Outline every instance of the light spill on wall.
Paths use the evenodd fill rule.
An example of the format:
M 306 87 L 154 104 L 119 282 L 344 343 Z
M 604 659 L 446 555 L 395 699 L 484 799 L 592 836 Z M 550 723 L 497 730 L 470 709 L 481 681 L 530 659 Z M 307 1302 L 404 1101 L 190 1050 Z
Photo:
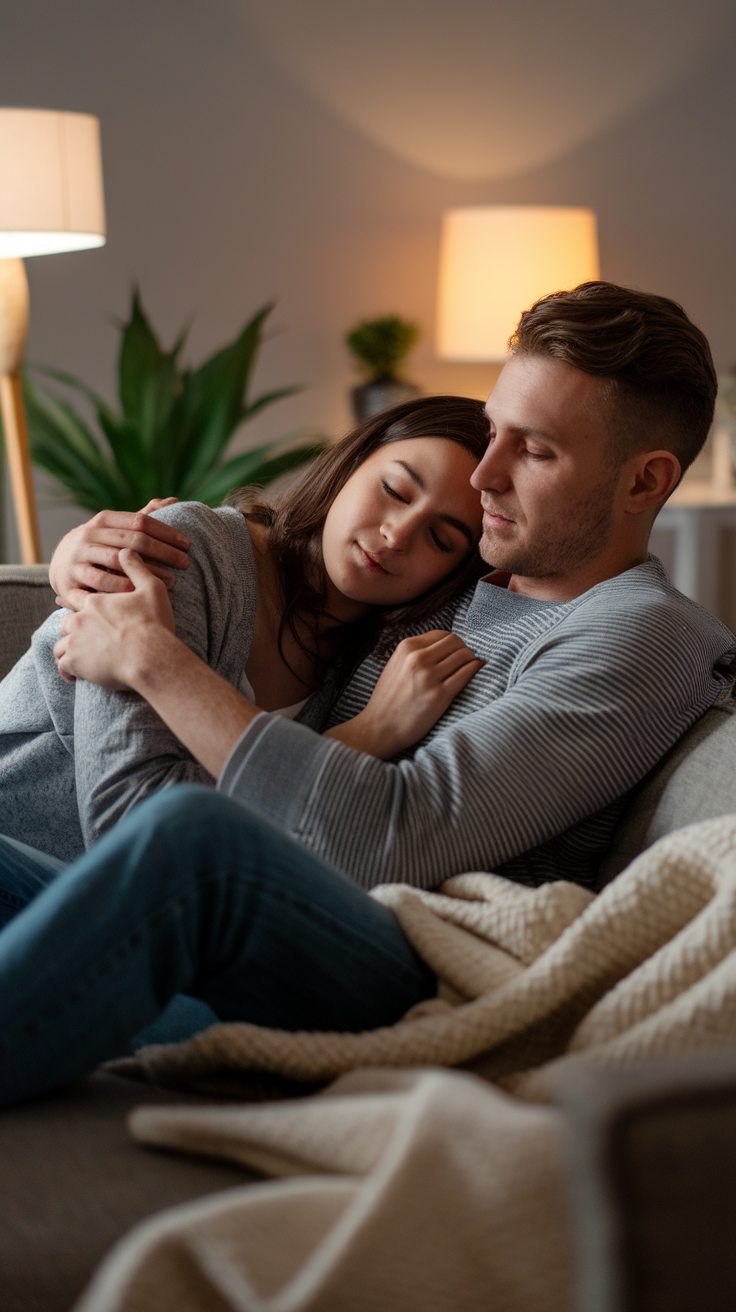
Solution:
M 368 137 L 404 160 L 450 178 L 488 180 L 518 174 L 562 155 L 656 94 L 712 38 L 731 6 L 724 0 L 616 0 L 616 4 L 572 0 L 378 0 L 247 0 L 231 0 L 264 38 L 273 54 L 325 103 Z

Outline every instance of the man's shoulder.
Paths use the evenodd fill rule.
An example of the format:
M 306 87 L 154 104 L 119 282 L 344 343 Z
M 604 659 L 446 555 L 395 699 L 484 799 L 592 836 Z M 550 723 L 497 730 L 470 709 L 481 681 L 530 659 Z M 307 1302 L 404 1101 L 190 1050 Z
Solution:
M 719 654 L 736 649 L 736 638 L 718 618 L 675 588 L 660 561 L 651 554 L 646 562 L 600 583 L 579 598 L 567 617 L 568 627 L 594 631 L 605 631 L 615 637 L 617 643 L 657 647 L 667 644 L 680 649 L 696 644 L 705 652 Z
M 591 613 L 596 610 L 607 610 L 627 613 L 633 616 L 653 612 L 677 615 L 684 622 L 699 627 L 715 627 L 727 633 L 725 626 L 710 612 L 678 590 L 671 581 L 664 567 L 657 557 L 650 555 L 646 561 L 596 585 L 576 600 L 578 608 Z

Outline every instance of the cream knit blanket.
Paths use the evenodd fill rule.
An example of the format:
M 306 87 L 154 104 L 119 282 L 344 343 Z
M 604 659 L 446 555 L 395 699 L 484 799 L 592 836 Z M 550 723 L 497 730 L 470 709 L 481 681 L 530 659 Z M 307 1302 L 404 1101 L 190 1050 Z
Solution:
M 248 1093 L 254 1072 L 271 1072 L 301 1082 L 327 1082 L 350 1070 L 368 1067 L 446 1066 L 470 1068 L 528 1100 L 550 1101 L 557 1068 L 582 1058 L 612 1065 L 732 1043 L 736 1038 L 736 854 L 736 816 L 728 816 L 676 831 L 645 852 L 596 897 L 564 880 L 530 890 L 490 874 L 466 874 L 449 879 L 436 895 L 400 885 L 381 886 L 373 894 L 393 909 L 410 941 L 439 977 L 439 997 L 417 1007 L 393 1027 L 357 1034 L 283 1032 L 241 1023 L 220 1024 L 181 1044 L 145 1048 L 134 1058 L 111 1064 L 119 1073 L 209 1092 Z
M 142 1143 L 239 1161 L 278 1179 L 226 1191 L 165 1212 L 137 1227 L 107 1258 L 76 1312 L 572 1312 L 575 1300 L 570 1220 L 560 1111 L 554 1106 L 555 1074 L 563 1067 L 591 1061 L 616 1066 L 636 1060 L 734 1044 L 736 1033 L 736 815 L 692 826 L 663 839 L 595 898 L 566 882 L 528 891 L 491 875 L 465 875 L 449 880 L 437 896 L 393 886 L 376 894 L 395 910 L 412 942 L 440 976 L 442 996 L 390 1029 L 359 1035 L 291 1034 L 223 1024 L 180 1046 L 143 1050 L 130 1072 L 197 1087 L 248 1080 L 249 1071 L 273 1071 L 301 1080 L 340 1079 L 318 1096 L 266 1105 L 142 1107 L 131 1118 L 131 1131 Z M 464 1063 L 505 1086 L 505 1092 L 472 1074 L 426 1068 Z

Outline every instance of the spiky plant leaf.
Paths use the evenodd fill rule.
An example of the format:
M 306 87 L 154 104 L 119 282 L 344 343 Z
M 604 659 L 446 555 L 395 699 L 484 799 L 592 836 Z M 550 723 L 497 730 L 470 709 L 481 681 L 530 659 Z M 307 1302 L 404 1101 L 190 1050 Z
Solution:
M 284 437 L 224 463 L 225 449 L 239 425 L 278 400 L 299 390 L 295 387 L 281 388 L 249 401 L 248 387 L 262 339 L 263 324 L 274 306 L 266 305 L 251 318 L 236 338 L 194 370 L 180 368 L 179 359 L 185 338 L 183 333 L 170 351 L 164 351 L 147 317 L 136 288 L 133 293 L 130 318 L 123 328 L 118 367 L 120 410 L 118 414 L 91 389 L 73 376 L 47 369 L 41 372 L 81 394 L 94 411 L 101 436 L 94 434 L 71 406 L 39 383 L 25 383 L 32 458 L 64 486 L 76 502 L 90 509 L 137 509 L 154 496 L 176 496 L 182 499 L 202 499 L 213 506 L 240 481 L 263 483 L 304 462 L 321 446 L 312 439 L 284 452 Z
M 124 419 L 137 428 L 145 445 L 154 448 L 161 430 L 167 425 L 180 386 L 177 362 L 184 340 L 183 334 L 169 353 L 161 348 L 142 308 L 137 289 L 134 289 L 130 321 L 124 325 L 118 364 L 119 396 Z
M 284 474 L 296 469 L 318 455 L 328 444 L 326 440 L 318 441 L 312 439 L 312 443 L 264 460 L 262 452 L 249 452 L 234 458 L 219 468 L 199 489 L 198 499 L 211 506 L 219 505 L 230 490 L 248 484 L 265 486 Z

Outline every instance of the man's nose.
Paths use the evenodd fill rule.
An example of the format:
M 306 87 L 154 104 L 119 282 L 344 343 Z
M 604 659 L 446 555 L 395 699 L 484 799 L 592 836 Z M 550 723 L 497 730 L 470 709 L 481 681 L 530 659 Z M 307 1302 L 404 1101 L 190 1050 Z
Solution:
M 495 440 L 489 444 L 485 454 L 471 476 L 470 483 L 478 491 L 490 490 L 500 491 L 508 489 L 511 481 L 507 460 L 502 448 Z

